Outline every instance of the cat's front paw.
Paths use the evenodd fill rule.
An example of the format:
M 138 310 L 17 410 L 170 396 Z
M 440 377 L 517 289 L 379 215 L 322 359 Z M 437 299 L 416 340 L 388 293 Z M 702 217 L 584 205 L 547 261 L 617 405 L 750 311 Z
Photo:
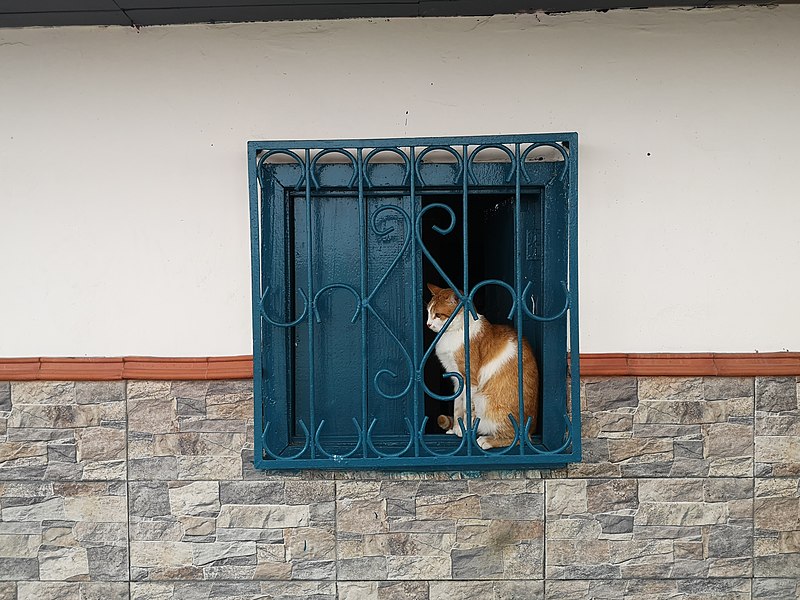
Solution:
M 494 447 L 490 441 L 488 436 L 481 436 L 477 438 L 477 443 L 480 448 L 487 450 Z
M 463 436 L 463 432 L 459 426 L 454 426 L 451 430 L 451 432 L 460 438 Z
M 446 435 L 447 434 L 456 434 L 456 431 L 452 428 L 445 430 Z

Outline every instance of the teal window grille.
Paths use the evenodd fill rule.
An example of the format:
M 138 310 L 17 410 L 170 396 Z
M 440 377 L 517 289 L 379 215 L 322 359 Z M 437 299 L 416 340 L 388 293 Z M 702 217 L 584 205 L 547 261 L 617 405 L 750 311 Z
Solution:
M 577 133 L 479 137 L 265 142 L 249 142 L 255 413 L 255 466 L 267 469 L 460 469 L 553 467 L 580 460 L 577 238 Z M 515 422 L 516 442 L 504 448 L 485 450 L 479 446 L 469 399 L 464 436 L 445 435 L 435 422 L 438 414 L 452 414 L 456 391 L 435 356 L 434 345 L 439 336 L 426 329 L 427 282 L 455 289 L 461 306 L 494 322 L 510 322 L 532 345 L 540 371 L 540 414 L 534 431 L 530 414 Z M 469 373 L 455 377 L 470 399 Z

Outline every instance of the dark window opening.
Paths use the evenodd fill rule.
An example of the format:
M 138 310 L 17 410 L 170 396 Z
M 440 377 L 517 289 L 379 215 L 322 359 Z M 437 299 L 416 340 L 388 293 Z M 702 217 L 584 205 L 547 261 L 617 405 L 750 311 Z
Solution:
M 468 198 L 467 232 L 468 242 L 468 269 L 470 282 L 496 279 L 514 284 L 516 272 L 515 235 L 514 221 L 515 197 L 513 192 L 499 192 L 492 190 L 473 190 Z M 455 284 L 462 289 L 464 272 L 463 233 L 463 196 L 459 194 L 433 194 L 422 197 L 422 207 L 443 203 L 453 211 L 457 225 L 452 232 L 444 236 L 438 234 L 431 225 L 445 226 L 449 220 L 443 210 L 428 212 L 423 220 L 423 240 L 433 256 Z M 531 281 L 541 281 L 541 253 L 537 245 L 541 237 L 541 212 L 540 193 L 531 190 L 521 193 L 520 212 L 520 232 L 525 249 L 520 259 L 520 268 Z M 487 286 L 478 290 L 475 296 L 476 309 L 493 324 L 517 324 L 507 319 L 512 306 L 512 300 L 505 290 L 496 286 Z M 442 367 L 434 355 L 425 366 L 425 380 L 429 389 L 442 396 L 453 394 L 453 383 L 441 377 Z M 453 416 L 453 401 L 440 401 L 426 394 L 425 413 L 429 418 L 425 431 L 428 434 L 441 434 L 442 430 L 435 421 L 440 414 Z M 448 286 L 431 262 L 423 259 L 422 324 L 427 316 L 424 309 L 431 297 L 424 284 L 429 282 L 442 287 Z M 524 338 L 531 344 L 537 364 L 541 364 L 541 324 L 523 320 L 522 329 Z M 429 347 L 435 339 L 435 333 L 423 326 L 425 348 Z M 540 433 L 542 419 L 540 402 L 535 433 Z

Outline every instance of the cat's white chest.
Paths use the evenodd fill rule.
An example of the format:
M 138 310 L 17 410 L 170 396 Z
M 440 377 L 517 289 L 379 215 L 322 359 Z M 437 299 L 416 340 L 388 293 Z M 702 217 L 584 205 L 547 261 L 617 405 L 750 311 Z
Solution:
M 446 372 L 460 372 L 455 357 L 456 353 L 464 349 L 464 336 L 463 331 L 446 331 L 437 343 L 435 351 L 438 358 Z
M 463 353 L 464 347 L 464 329 L 446 330 L 437 343 L 435 351 L 438 358 L 446 372 L 458 372 L 462 374 L 455 357 L 457 353 Z M 470 325 L 469 336 L 471 341 L 482 331 L 483 325 L 482 321 L 474 319 Z

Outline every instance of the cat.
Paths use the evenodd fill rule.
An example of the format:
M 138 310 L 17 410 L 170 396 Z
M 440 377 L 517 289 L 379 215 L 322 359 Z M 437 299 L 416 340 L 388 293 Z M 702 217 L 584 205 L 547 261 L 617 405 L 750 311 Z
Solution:
M 509 446 L 514 440 L 514 428 L 507 415 L 511 414 L 520 424 L 518 386 L 518 338 L 515 330 L 510 326 L 491 323 L 480 313 L 476 319 L 470 314 L 469 337 L 472 419 L 479 418 L 477 444 L 484 449 Z M 435 352 L 446 372 L 458 372 L 465 379 L 464 317 L 461 309 L 436 344 Z M 539 396 L 539 375 L 536 361 L 529 343 L 522 338 L 523 395 L 524 419 L 532 418 L 531 432 L 536 426 Z M 436 332 L 440 331 L 457 306 L 458 300 L 453 290 L 428 284 L 428 288 L 433 296 L 427 306 L 427 327 Z M 453 418 L 442 414 L 436 422 L 449 434 L 463 435 L 457 419 L 462 418 L 465 427 L 470 427 L 466 420 L 466 394 L 464 389 L 455 400 Z M 458 380 L 452 377 L 455 391 L 459 386 Z

